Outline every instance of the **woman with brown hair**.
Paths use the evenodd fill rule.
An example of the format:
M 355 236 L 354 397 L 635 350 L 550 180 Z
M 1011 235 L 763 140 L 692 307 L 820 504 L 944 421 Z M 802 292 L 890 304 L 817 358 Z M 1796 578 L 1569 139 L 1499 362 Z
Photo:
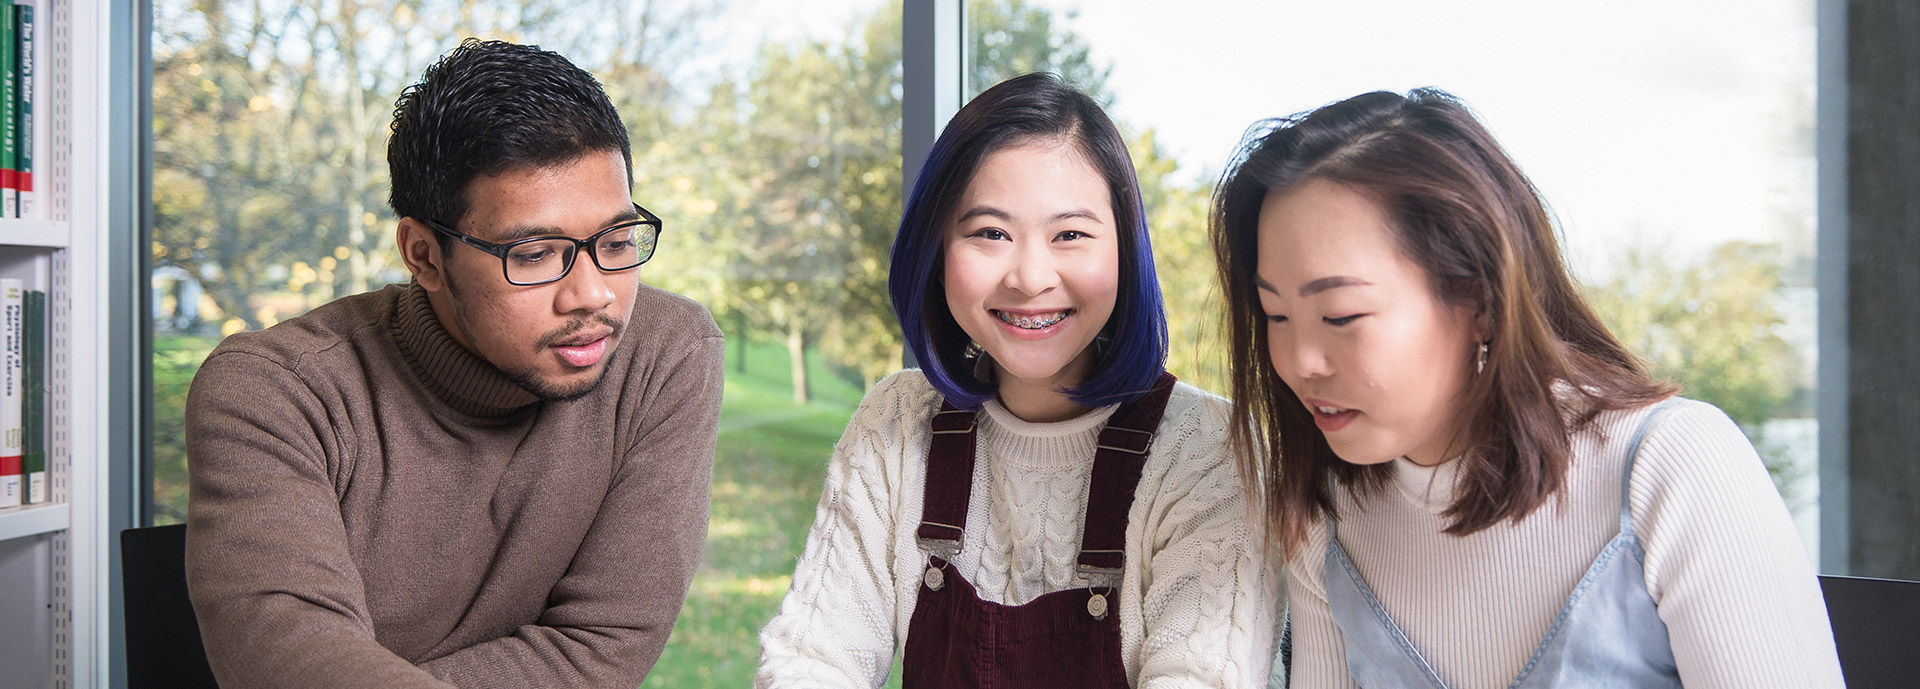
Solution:
M 1255 129 L 1216 192 L 1211 228 L 1227 304 L 1240 462 L 1287 562 L 1294 687 L 1838 687 L 1842 682 L 1817 578 L 1761 462 L 1739 428 L 1712 405 L 1674 397 L 1675 387 L 1653 379 L 1586 306 L 1559 256 L 1553 225 L 1535 188 L 1463 104 L 1442 91 L 1371 92 Z

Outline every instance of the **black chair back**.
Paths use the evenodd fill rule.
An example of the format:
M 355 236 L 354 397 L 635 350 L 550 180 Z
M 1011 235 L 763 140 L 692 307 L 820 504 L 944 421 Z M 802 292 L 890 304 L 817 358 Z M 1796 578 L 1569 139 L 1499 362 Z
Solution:
M 1920 684 L 1920 582 L 1843 576 L 1821 575 L 1820 579 L 1846 684 L 1851 689 L 1911 688 Z
M 188 596 L 185 569 L 185 525 L 128 529 L 121 532 L 121 551 L 128 689 L 211 689 L 217 686 L 207 661 L 196 618 Z

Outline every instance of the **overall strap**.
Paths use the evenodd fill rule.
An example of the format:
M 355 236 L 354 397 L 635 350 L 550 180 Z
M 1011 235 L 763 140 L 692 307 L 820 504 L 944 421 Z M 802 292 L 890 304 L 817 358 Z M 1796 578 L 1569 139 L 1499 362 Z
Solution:
M 1316 510 L 1321 517 L 1326 530 L 1329 547 L 1340 547 L 1337 532 L 1337 519 L 1333 518 L 1331 507 L 1326 509 Z M 1326 476 L 1325 487 L 1329 501 L 1334 501 L 1342 487 L 1340 483 L 1330 471 Z
M 931 440 L 927 464 L 922 519 L 917 531 L 918 542 L 924 550 L 949 560 L 960 551 L 970 499 L 976 452 L 976 412 L 960 409 L 944 399 L 942 405 L 931 421 Z
M 1632 532 L 1630 509 L 1630 482 L 1637 452 L 1654 421 L 1670 408 L 1680 401 L 1680 397 L 1671 397 L 1654 405 L 1641 422 L 1628 445 L 1621 478 L 1620 495 L 1620 530 L 1624 533 Z
M 1099 436 L 1090 482 L 1078 567 L 1080 573 L 1118 575 L 1124 561 L 1125 531 L 1136 487 L 1165 408 L 1177 378 L 1163 371 L 1152 388 L 1142 397 L 1122 405 L 1110 416 Z

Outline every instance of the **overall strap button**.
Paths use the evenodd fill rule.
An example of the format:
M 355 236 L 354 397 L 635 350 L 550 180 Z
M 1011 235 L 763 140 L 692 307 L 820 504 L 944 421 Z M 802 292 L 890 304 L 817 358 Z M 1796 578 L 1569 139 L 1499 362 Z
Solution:
M 1087 603 L 1087 611 L 1095 620 L 1104 620 L 1108 612 L 1108 601 L 1104 594 L 1095 593 L 1089 599 Z

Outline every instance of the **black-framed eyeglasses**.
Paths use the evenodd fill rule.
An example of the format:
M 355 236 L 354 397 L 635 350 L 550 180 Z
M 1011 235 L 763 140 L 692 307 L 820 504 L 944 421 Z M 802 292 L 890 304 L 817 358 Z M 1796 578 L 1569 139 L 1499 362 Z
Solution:
M 602 271 L 615 272 L 633 269 L 647 262 L 653 256 L 663 224 L 659 218 L 635 202 L 633 206 L 640 218 L 611 226 L 585 239 L 557 236 L 539 236 L 498 244 L 475 238 L 428 219 L 417 218 L 424 224 L 434 230 L 501 259 L 504 277 L 511 285 L 534 286 L 558 281 L 569 273 L 580 250 L 584 248 L 595 265 Z

